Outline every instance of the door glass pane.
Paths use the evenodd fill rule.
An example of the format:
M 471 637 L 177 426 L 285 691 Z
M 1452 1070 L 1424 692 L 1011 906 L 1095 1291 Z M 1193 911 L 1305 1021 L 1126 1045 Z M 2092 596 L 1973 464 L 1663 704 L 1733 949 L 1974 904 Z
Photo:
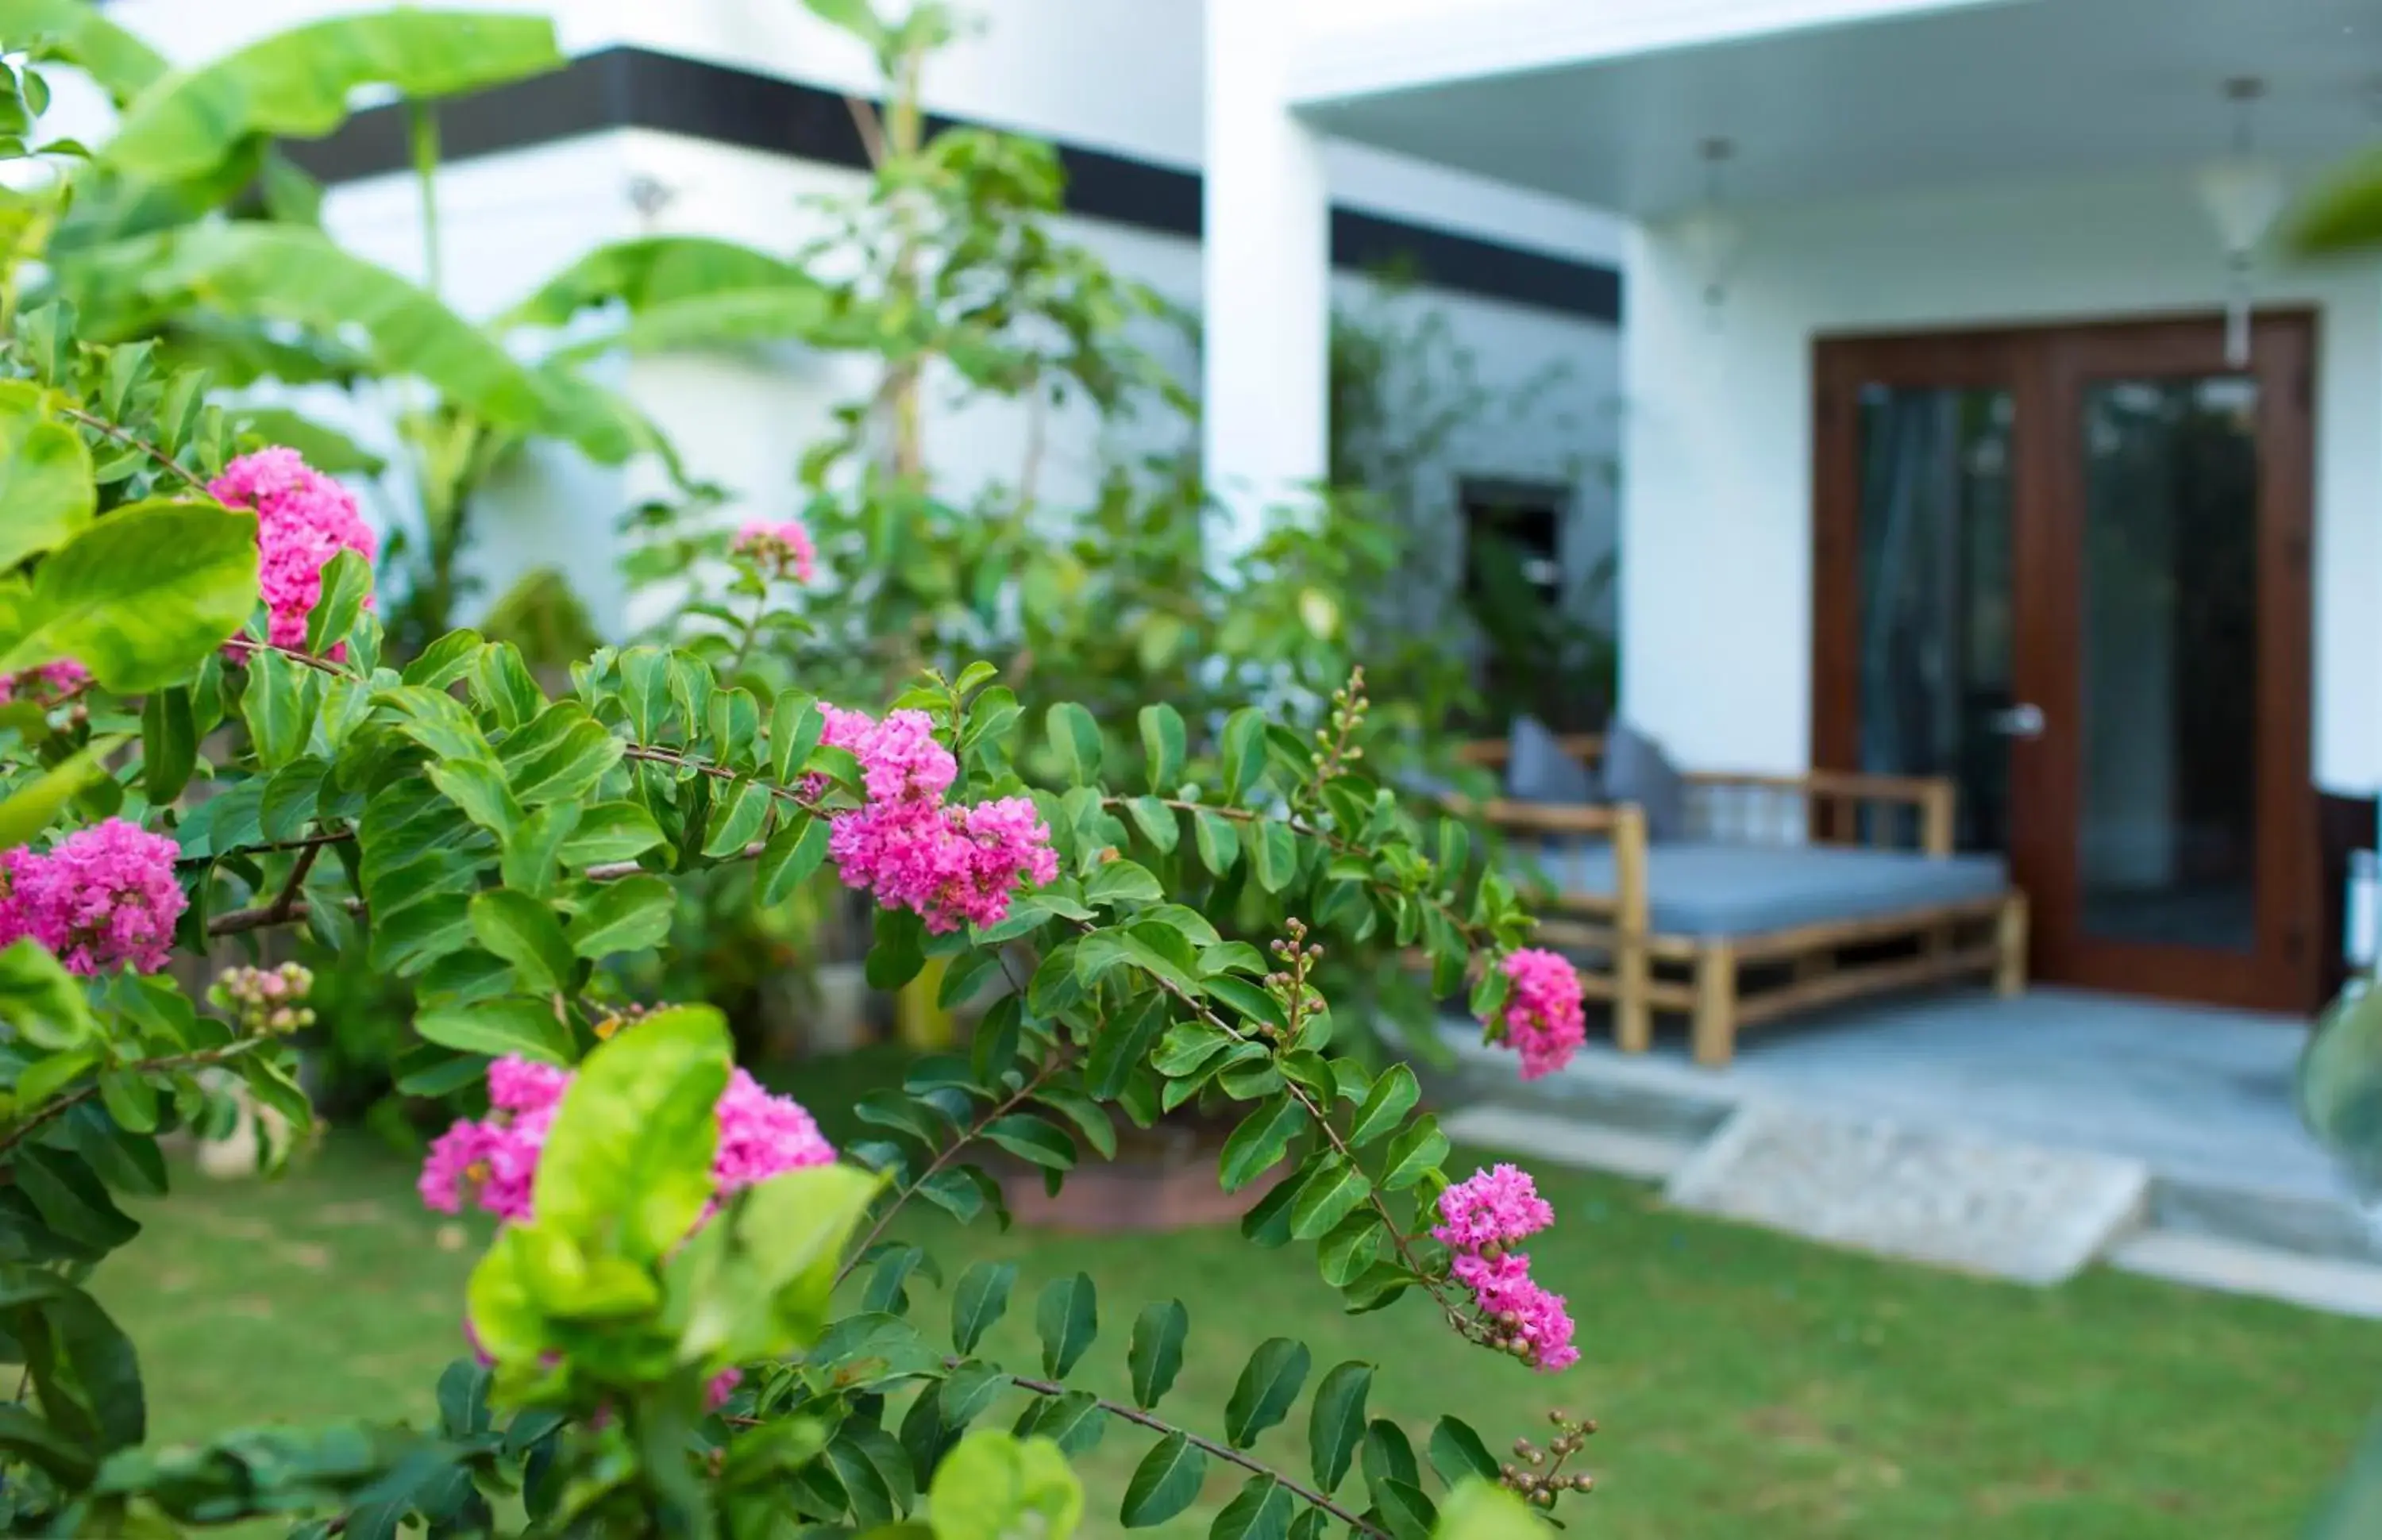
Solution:
M 2007 390 L 1870 386 L 1860 396 L 1860 719 L 1861 770 L 1884 774 L 1951 776 L 1959 787 L 1958 844 L 1963 849 L 2001 851 L 2008 841 L 2008 748 L 1994 724 L 2011 704 L 2010 549 L 2013 399 Z
M 2098 938 L 2249 951 L 2254 938 L 2257 464 L 2254 379 L 2229 376 L 2097 382 L 2085 392 L 2081 811 L 2078 850 L 2082 930 Z

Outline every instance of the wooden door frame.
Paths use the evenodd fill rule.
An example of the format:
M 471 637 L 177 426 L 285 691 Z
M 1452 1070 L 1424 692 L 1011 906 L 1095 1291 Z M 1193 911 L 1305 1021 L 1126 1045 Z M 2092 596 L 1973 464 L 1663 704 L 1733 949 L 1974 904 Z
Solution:
M 2313 311 L 2257 313 L 2251 367 L 2260 382 L 2259 614 L 2296 618 L 2258 628 L 2257 960 L 2188 949 L 2077 943 L 2074 846 L 2081 756 L 2073 728 L 2079 694 L 2081 487 L 2070 485 L 2081 382 L 2133 368 L 2146 374 L 2223 371 L 2220 318 L 2194 315 L 1909 334 L 1824 336 L 1813 343 L 1812 751 L 1818 768 L 1859 767 L 1860 468 L 1856 392 L 1865 384 L 2008 389 L 2013 398 L 2012 571 L 2050 577 L 2013 591 L 2013 680 L 2044 691 L 2055 730 L 2010 754 L 2011 862 L 2034 876 L 2036 961 L 2049 976 L 2085 985 L 2217 1005 L 2300 1011 L 2315 1008 L 2323 949 L 2317 943 L 2318 798 L 2311 775 L 2313 682 L 2313 384 L 2318 331 Z

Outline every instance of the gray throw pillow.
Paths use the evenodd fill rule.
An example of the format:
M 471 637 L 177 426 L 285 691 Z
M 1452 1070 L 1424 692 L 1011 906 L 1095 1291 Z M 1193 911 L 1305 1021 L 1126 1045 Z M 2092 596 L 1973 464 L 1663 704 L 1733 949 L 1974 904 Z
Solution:
M 1679 839 L 1685 832 L 1685 787 L 1679 771 L 1656 742 L 1616 719 L 1607 729 L 1603 767 L 1604 789 L 1612 801 L 1637 803 L 1644 813 L 1650 841 Z
M 1593 803 L 1600 798 L 1596 776 L 1585 764 L 1566 752 L 1556 736 L 1533 717 L 1517 715 L 1511 727 L 1506 772 L 1506 794 L 1518 801 L 1576 805 Z

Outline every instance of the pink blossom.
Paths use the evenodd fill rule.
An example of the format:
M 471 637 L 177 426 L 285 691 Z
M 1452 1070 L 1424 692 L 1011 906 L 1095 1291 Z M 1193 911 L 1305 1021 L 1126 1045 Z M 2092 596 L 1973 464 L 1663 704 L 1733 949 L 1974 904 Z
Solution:
M 751 520 L 743 524 L 731 544 L 731 554 L 749 559 L 760 570 L 774 578 L 793 577 L 797 581 L 809 582 L 815 575 L 816 547 L 805 527 L 798 521 Z
M 1509 1164 L 1500 1164 L 1453 1185 L 1440 1196 L 1438 1206 L 1443 1223 L 1431 1230 L 1434 1239 L 1459 1250 L 1476 1250 L 1492 1246 L 1507 1246 L 1550 1226 L 1553 1210 L 1537 1192 L 1530 1175 Z
M 846 885 L 870 892 L 886 907 L 908 910 L 922 916 L 929 933 L 948 933 L 966 924 L 988 926 L 1005 919 L 1019 882 L 1047 883 L 1057 876 L 1057 858 L 1049 847 L 1049 831 L 1028 799 L 1012 798 L 970 807 L 939 806 L 918 800 L 877 803 L 833 818 L 829 849 Z
M 302 647 L 308 617 L 321 596 L 322 568 L 342 549 L 354 549 L 370 561 L 377 556 L 377 537 L 359 515 L 354 498 L 339 483 L 309 468 L 295 449 L 276 446 L 238 458 L 209 486 L 209 493 L 227 507 L 254 508 L 259 518 L 260 592 L 270 612 L 268 641 L 277 647 Z M 366 595 L 365 608 L 373 608 L 373 597 Z
M 460 1120 L 432 1143 L 417 1186 L 426 1207 L 458 1213 L 466 1198 L 507 1222 L 531 1217 L 536 1164 L 572 1072 L 508 1056 L 491 1063 L 489 1081 L 492 1113 L 485 1120 Z M 805 1109 L 789 1098 L 770 1094 L 741 1069 L 734 1071 L 715 1107 L 720 1127 L 711 1176 L 720 1194 L 731 1193 L 789 1170 L 832 1162 L 836 1155 Z
M 1574 968 L 1560 955 L 1540 948 L 1519 948 L 1506 955 L 1501 966 L 1511 984 L 1505 1007 L 1492 1026 L 1491 1039 L 1506 1043 L 1520 1053 L 1522 1080 L 1537 1079 L 1565 1066 L 1586 1039 L 1581 984 Z
M 1454 1184 L 1441 1194 L 1438 1205 L 1443 1223 L 1432 1229 L 1432 1238 L 1452 1248 L 1451 1277 L 1471 1292 L 1492 1341 L 1549 1373 L 1567 1366 L 1579 1357 L 1572 1343 L 1574 1328 L 1563 1298 L 1545 1289 L 1529 1277 L 1529 1257 L 1511 1246 L 1553 1223 L 1553 1208 L 1538 1194 L 1532 1178 L 1514 1166 L 1502 1164 Z
M 0 675 L 0 703 L 13 703 L 20 699 L 51 705 L 78 691 L 90 682 L 91 675 L 79 662 L 63 658 L 15 674 Z
M 829 852 L 845 885 L 872 893 L 882 906 L 917 912 L 936 934 L 1001 923 L 1020 883 L 1043 884 L 1054 880 L 1059 869 L 1047 827 L 1029 798 L 1007 798 L 973 805 L 946 804 L 941 798 L 957 778 L 957 760 L 934 736 L 932 718 L 918 710 L 895 711 L 879 723 L 861 714 L 829 706 L 821 741 L 850 750 L 860 762 L 867 801 L 864 807 L 837 813 L 831 821 Z M 805 787 L 814 797 L 825 789 L 823 777 L 812 776 Z
M 129 963 L 137 972 L 154 972 L 167 966 L 176 925 L 188 902 L 175 875 L 177 842 L 117 817 L 68 835 L 46 854 L 18 848 L 0 854 L 0 874 L 5 874 L 6 893 L 0 904 L 0 946 L 29 935 L 54 953 L 68 971 L 91 977 Z

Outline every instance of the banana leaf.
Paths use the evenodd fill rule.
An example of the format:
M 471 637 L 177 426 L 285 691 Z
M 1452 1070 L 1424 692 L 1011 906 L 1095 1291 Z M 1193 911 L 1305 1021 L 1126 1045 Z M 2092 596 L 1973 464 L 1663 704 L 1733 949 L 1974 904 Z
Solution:
M 168 74 L 168 62 L 136 36 L 101 16 L 86 0 L 0 0 L 0 43 L 12 52 L 43 43 L 42 55 L 67 62 L 91 77 L 121 107 Z
M 167 76 L 136 96 L 101 157 L 105 164 L 144 180 L 174 182 L 201 176 L 260 136 L 313 139 L 330 134 L 348 119 L 355 92 L 384 86 L 414 102 L 461 94 L 561 67 L 565 62 L 548 19 L 530 16 L 405 8 L 323 19 L 274 34 L 212 63 Z
M 565 268 L 499 319 L 498 327 L 560 327 L 583 310 L 617 301 L 639 314 L 661 306 L 731 291 L 816 288 L 804 273 L 793 264 L 748 246 L 706 237 L 663 236 L 622 241 L 597 248 Z
M 348 435 L 293 410 L 277 407 L 254 406 L 236 409 L 230 413 L 239 433 L 264 445 L 285 446 L 298 450 L 313 469 L 333 475 L 357 473 L 375 476 L 386 469 L 387 461 L 358 444 Z

